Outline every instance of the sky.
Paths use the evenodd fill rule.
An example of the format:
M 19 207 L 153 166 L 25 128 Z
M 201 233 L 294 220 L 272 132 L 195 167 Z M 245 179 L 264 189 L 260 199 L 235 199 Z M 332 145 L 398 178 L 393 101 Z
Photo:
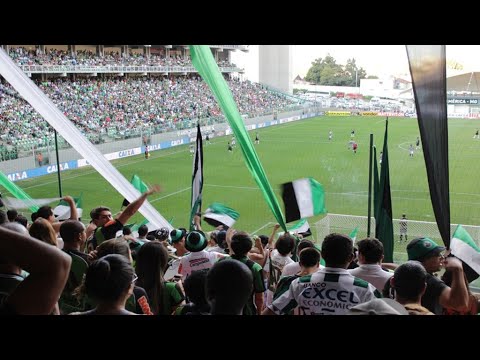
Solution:
M 348 58 L 355 58 L 357 66 L 366 69 L 367 75 L 375 75 L 381 77 L 384 75 L 400 75 L 409 73 L 408 63 L 405 45 L 293 45 L 293 76 L 299 75 L 304 78 L 313 61 L 318 58 L 324 58 L 328 53 L 332 56 L 338 64 L 345 65 Z M 480 45 L 446 45 L 447 60 L 454 60 L 464 66 L 464 70 L 480 70 Z M 255 64 L 258 58 L 258 45 L 250 45 L 251 52 L 244 54 L 240 54 L 239 58 L 245 56 L 245 60 L 234 57 L 233 61 L 238 65 L 242 66 L 242 62 L 248 74 L 249 70 L 259 66 Z M 250 79 L 254 81 L 259 81 L 254 79 Z

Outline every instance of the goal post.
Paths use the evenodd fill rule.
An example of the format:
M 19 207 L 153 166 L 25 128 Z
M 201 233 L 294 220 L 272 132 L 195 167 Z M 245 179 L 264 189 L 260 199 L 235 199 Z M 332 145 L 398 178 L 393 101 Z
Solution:
M 437 223 L 433 222 L 419 221 L 407 219 L 407 241 L 400 242 L 400 223 L 401 219 L 393 219 L 394 245 L 394 261 L 397 263 L 402 263 L 408 260 L 406 252 L 406 246 L 409 241 L 417 237 L 428 237 L 440 244 L 444 244 L 438 229 Z M 367 216 L 360 216 L 337 214 L 327 214 L 325 217 L 314 224 L 317 236 L 317 241 L 320 245 L 326 235 L 335 232 L 349 235 L 358 226 L 357 241 L 367 236 Z M 466 225 L 461 224 L 468 232 L 479 246 L 480 232 L 480 226 Z M 371 236 L 375 236 L 375 219 L 372 217 L 370 221 L 371 227 Z M 458 224 L 451 224 L 451 235 L 455 230 Z

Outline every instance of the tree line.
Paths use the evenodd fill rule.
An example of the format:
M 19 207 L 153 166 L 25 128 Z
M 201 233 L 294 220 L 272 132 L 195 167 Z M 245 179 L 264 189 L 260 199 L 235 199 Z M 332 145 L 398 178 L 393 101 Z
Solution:
M 333 86 L 359 86 L 360 80 L 365 78 L 374 79 L 379 78 L 375 76 L 367 76 L 366 72 L 361 66 L 359 69 L 354 58 L 348 59 L 346 65 L 337 64 L 336 60 L 329 54 L 324 58 L 317 58 L 312 64 L 306 75 L 305 80 L 313 84 Z

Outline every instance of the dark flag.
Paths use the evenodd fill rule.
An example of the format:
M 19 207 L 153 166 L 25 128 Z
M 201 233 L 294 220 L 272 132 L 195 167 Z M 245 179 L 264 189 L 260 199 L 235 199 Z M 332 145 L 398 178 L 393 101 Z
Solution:
M 194 230 L 194 226 L 193 219 L 196 213 L 200 213 L 201 211 L 202 200 L 203 180 L 203 146 L 202 137 L 199 124 L 197 124 L 197 134 L 195 151 L 193 163 L 192 183 L 191 204 L 190 231 Z
M 377 159 L 377 155 L 376 148 L 377 147 L 373 146 L 373 156 L 374 158 L 373 165 L 374 163 L 373 176 L 374 200 L 374 218 L 377 219 L 378 217 L 378 212 L 379 204 L 378 206 L 379 200 L 379 177 Z M 383 155 L 382 153 L 382 157 L 383 159 Z
M 446 83 L 446 52 L 445 45 L 407 45 L 406 47 L 411 75 L 419 127 L 429 186 L 432 205 L 439 231 L 446 247 L 450 248 L 450 222 L 449 189 L 448 142 Z
M 393 262 L 393 250 L 394 246 L 393 237 L 392 209 L 389 172 L 388 149 L 387 143 L 388 133 L 388 119 L 387 119 L 384 139 L 381 169 L 380 174 L 380 182 L 378 190 L 373 199 L 378 199 L 378 208 L 374 212 L 376 223 L 376 238 L 380 240 L 384 247 L 384 262 Z

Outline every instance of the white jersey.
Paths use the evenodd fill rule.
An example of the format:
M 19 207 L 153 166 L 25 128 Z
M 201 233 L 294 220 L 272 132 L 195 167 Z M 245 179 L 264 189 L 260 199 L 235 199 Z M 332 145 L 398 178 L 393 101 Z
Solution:
M 282 277 L 285 276 L 289 276 L 294 275 L 300 272 L 301 271 L 301 267 L 299 263 L 300 262 L 296 262 L 285 265 L 285 266 L 282 271 Z M 319 265 L 319 269 L 320 269 L 325 267 L 323 265 Z
M 295 262 L 288 256 L 283 256 L 279 253 L 277 249 L 274 249 L 271 254 L 271 255 L 267 260 L 265 265 L 264 270 L 269 273 L 268 280 L 267 299 L 265 304 L 270 305 L 273 299 L 273 295 L 276 289 L 276 286 L 282 274 L 282 270 L 286 265 Z
M 352 276 L 346 269 L 334 268 L 327 267 L 307 276 L 302 277 L 294 280 L 287 291 L 267 307 L 278 315 L 283 314 L 288 314 L 288 312 L 298 306 L 301 314 L 306 315 L 344 315 L 351 307 L 368 301 L 381 296 L 374 286 L 365 281 Z
M 202 249 L 202 251 L 190 253 L 190 254 L 185 256 L 180 259 L 179 269 L 178 272 L 185 278 L 189 276 L 192 272 L 213 267 L 214 263 L 221 257 L 227 256 L 225 254 L 221 254 L 216 252 L 208 252 Z
M 360 264 L 357 268 L 353 269 L 349 269 L 350 274 L 366 281 L 373 285 L 377 290 L 382 291 L 387 281 L 393 276 L 393 272 L 388 272 L 382 269 L 380 265 L 376 264 Z

